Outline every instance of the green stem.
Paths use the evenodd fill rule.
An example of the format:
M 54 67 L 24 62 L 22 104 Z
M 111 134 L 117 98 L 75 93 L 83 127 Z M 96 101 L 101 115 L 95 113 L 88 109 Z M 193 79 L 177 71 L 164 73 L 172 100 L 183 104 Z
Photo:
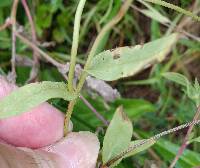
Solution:
M 74 107 L 76 103 L 76 99 L 71 101 L 70 101 L 68 105 L 68 109 L 65 117 L 64 124 L 64 136 L 66 136 L 68 132 L 68 129 L 70 120 L 73 110 Z
M 73 83 L 75 68 L 77 52 L 78 48 L 79 36 L 80 26 L 81 18 L 83 10 L 86 0 L 80 0 L 80 1 L 77 8 L 75 16 L 74 29 L 73 35 L 73 39 L 71 51 L 70 67 L 69 71 L 68 88 L 71 93 L 73 90 Z
M 160 0 L 143 0 L 145 1 L 160 5 L 174 10 L 181 13 L 186 15 L 194 19 L 195 20 L 200 22 L 200 17 L 191 12 L 184 9 L 180 7 L 164 1 Z

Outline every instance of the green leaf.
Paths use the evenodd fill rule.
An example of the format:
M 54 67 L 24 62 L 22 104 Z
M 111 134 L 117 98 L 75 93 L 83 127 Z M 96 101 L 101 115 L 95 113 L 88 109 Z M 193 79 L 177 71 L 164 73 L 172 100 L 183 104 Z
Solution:
M 189 143 L 198 142 L 200 143 L 200 137 L 196 137 L 198 138 L 191 139 L 189 142 Z
M 137 73 L 147 67 L 151 64 L 155 62 L 159 62 L 162 61 L 170 50 L 172 45 L 177 41 L 177 34 L 174 34 L 167 36 L 144 45 L 138 45 L 134 47 L 122 47 L 111 50 L 108 50 L 101 53 L 95 56 L 92 61 L 91 65 L 88 69 L 87 72 L 91 75 L 103 80 L 110 81 L 119 79 L 119 78 L 131 76 Z
M 54 98 L 62 98 L 66 100 L 71 100 L 75 98 L 76 96 L 72 94 L 70 94 L 67 90 L 66 84 L 62 82 L 57 82 L 43 81 L 45 82 L 38 83 L 34 83 L 26 85 L 14 91 L 9 95 L 3 98 L 0 102 L 0 119 L 5 118 L 21 114 L 46 101 L 49 99 Z
M 138 1 L 148 8 L 149 9 L 145 9 L 141 10 L 142 13 L 147 16 L 161 23 L 168 23 L 171 21 L 166 17 L 164 16 L 160 13 L 148 3 L 142 0 L 136 0 Z
M 133 130 L 131 121 L 128 118 L 123 112 L 123 111 L 122 107 L 119 107 L 116 111 L 106 132 L 103 143 L 102 156 L 103 164 L 107 163 L 108 161 L 116 156 L 128 148 L 129 145 L 131 140 Z
M 176 83 L 186 87 L 189 85 L 187 84 L 190 84 L 189 80 L 183 75 L 178 73 L 172 72 L 165 72 L 167 73 L 163 73 L 162 76 L 169 80 L 170 80 Z
M 49 28 L 52 22 L 52 18 L 53 16 L 52 11 L 52 7 L 49 3 L 48 5 L 46 4 L 43 4 L 39 5 L 36 11 L 36 26 L 37 26 L 42 29 L 43 28 Z
M 170 72 L 169 72 L 162 74 L 164 77 L 185 87 L 184 90 L 188 97 L 193 101 L 194 101 L 197 106 L 198 107 L 200 103 L 200 86 L 197 79 L 195 79 L 194 85 L 190 82 L 189 81 L 185 76 L 178 73 Z

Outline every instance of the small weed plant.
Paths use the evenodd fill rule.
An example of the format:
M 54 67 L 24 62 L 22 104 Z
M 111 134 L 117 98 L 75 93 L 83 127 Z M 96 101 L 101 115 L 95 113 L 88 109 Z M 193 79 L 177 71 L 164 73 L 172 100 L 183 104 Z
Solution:
M 123 4 L 118 12 L 101 30 L 97 36 L 93 44 L 90 48 L 88 56 L 80 75 L 77 83 L 74 83 L 77 60 L 77 56 L 79 44 L 80 28 L 82 15 L 86 0 L 80 0 L 77 7 L 74 21 L 73 38 L 71 52 L 70 65 L 66 83 L 62 82 L 54 82 L 46 81 L 28 84 L 18 89 L 0 101 L 0 118 L 2 119 L 21 114 L 38 105 L 52 98 L 61 98 L 67 101 L 69 101 L 64 124 L 64 133 L 67 137 L 69 123 L 74 107 L 81 95 L 81 91 L 87 77 L 91 76 L 104 81 L 113 81 L 134 75 L 145 68 L 150 66 L 153 64 L 163 61 L 179 39 L 181 35 L 177 33 L 169 34 L 161 38 L 142 45 L 130 46 L 126 46 L 103 51 L 99 53 L 99 48 L 104 38 L 123 18 L 130 6 L 134 3 L 133 0 L 124 0 Z M 193 85 L 185 76 L 172 72 L 162 73 L 162 78 L 168 79 L 179 84 L 183 87 L 183 90 L 192 102 L 193 101 L 196 105 L 197 113 L 192 121 L 172 129 L 163 132 L 147 139 L 132 141 L 133 129 L 132 122 L 126 115 L 123 110 L 123 106 L 119 106 L 116 111 L 110 122 L 104 137 L 101 153 L 99 155 L 101 168 L 115 167 L 117 165 L 125 158 L 135 155 L 140 152 L 149 148 L 153 145 L 163 136 L 182 129 L 188 127 L 190 128 L 183 144 L 189 143 L 188 142 L 188 137 L 192 131 L 192 127 L 200 123 L 198 119 L 200 111 L 200 85 L 196 79 Z M 46 53 L 36 46 L 33 41 L 31 41 L 24 36 L 16 27 L 16 13 L 18 1 L 14 0 L 11 18 L 6 21 L 5 26 L 11 25 L 12 27 L 13 39 L 18 38 L 36 52 L 34 54 L 38 53 L 59 69 L 63 66 L 54 60 Z M 200 18 L 192 13 L 181 8 L 161 0 L 139 0 L 146 5 L 148 2 L 164 6 L 177 11 L 188 16 L 197 21 L 200 21 Z M 182 153 L 179 152 L 171 167 L 173 167 Z M 156 13 L 155 11 L 151 10 L 151 15 Z M 15 64 L 13 60 L 12 64 L 14 69 Z M 14 46 L 12 52 L 16 52 Z M 190 140 L 190 142 L 197 140 L 197 139 Z M 185 148 L 184 144 L 181 148 Z M 160 16 L 158 19 L 163 19 Z

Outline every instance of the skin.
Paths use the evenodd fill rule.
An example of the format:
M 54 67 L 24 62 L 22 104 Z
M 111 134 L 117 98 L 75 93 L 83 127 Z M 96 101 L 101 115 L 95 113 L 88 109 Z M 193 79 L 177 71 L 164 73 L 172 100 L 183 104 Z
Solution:
M 33 168 L 95 168 L 97 158 L 99 150 L 99 142 L 97 136 L 89 132 L 79 132 L 77 133 L 73 132 L 69 133 L 67 137 L 63 138 L 63 127 L 64 115 L 58 110 L 49 104 L 48 103 L 44 103 L 21 115 L 1 120 L 0 121 L 0 163 L 1 167 L 6 168 L 28 168 L 26 167 Z M 7 95 L 18 87 L 9 83 L 2 77 L 0 77 L 0 100 Z M 70 124 L 70 129 L 72 129 L 72 124 Z

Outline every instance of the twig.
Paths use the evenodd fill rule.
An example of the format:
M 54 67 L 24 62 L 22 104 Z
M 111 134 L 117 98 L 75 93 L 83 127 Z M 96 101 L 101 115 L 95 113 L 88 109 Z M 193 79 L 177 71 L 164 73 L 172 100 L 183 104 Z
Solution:
M 189 137 L 190 135 L 194 126 L 194 124 L 190 125 L 190 126 L 185 137 L 181 147 L 180 148 L 176 156 L 169 167 L 169 168 L 173 168 L 176 164 L 178 160 L 184 151 L 187 146 L 187 141 L 188 143 Z M 193 121 L 197 121 L 200 115 L 200 105 L 197 109 L 197 111 L 193 119 Z
M 109 124 L 107 120 L 98 112 L 97 111 L 87 100 L 88 99 L 86 99 L 81 95 L 80 94 L 80 99 L 82 99 L 82 101 L 89 107 L 87 108 L 91 108 L 90 109 L 96 116 L 101 122 L 102 120 L 102 123 L 106 126 L 110 125 Z
M 0 31 L 2 31 L 11 25 L 12 23 L 10 18 L 7 18 L 4 24 L 0 26 Z
M 16 37 L 15 33 L 16 29 L 16 16 L 18 4 L 19 0 L 14 0 L 11 13 L 12 30 L 12 51 L 11 66 L 11 78 L 12 78 L 11 82 L 15 82 L 16 78 L 15 62 L 16 52 Z
M 21 1 L 23 6 L 29 22 L 30 23 L 32 38 L 32 42 L 36 44 L 37 43 L 36 32 L 32 16 L 31 17 L 31 13 L 27 4 L 26 0 L 23 0 Z M 37 75 L 39 64 L 39 55 L 36 50 L 33 49 L 33 61 L 34 59 L 32 70 L 28 81 L 31 81 L 35 79 Z
M 42 56 L 49 62 L 54 65 L 58 68 L 60 68 L 64 66 L 64 65 L 58 62 L 52 58 L 47 54 L 39 48 L 33 43 L 26 38 L 18 32 L 16 31 L 15 30 L 15 35 L 23 42 L 36 51 Z

